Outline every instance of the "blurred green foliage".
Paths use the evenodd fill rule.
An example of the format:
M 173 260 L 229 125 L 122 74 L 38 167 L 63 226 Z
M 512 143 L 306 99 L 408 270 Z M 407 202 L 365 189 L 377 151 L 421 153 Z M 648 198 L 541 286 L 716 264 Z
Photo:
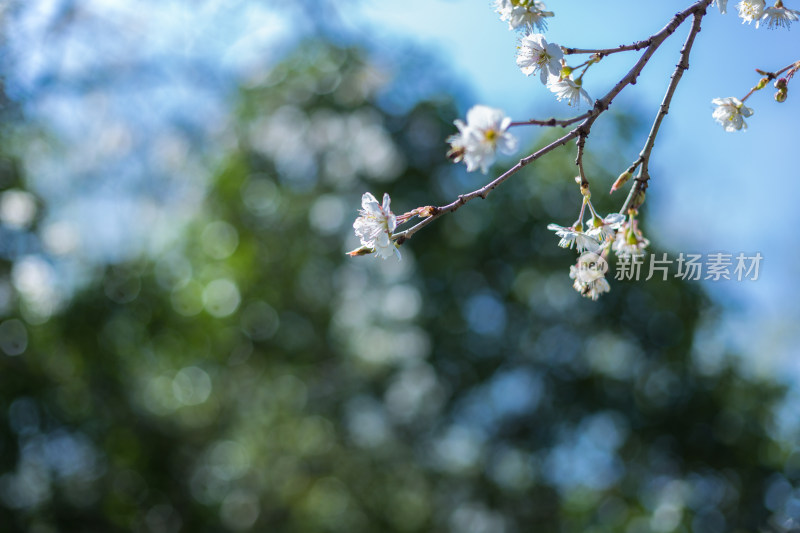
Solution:
M 391 193 L 395 212 L 449 200 L 482 182 L 445 161 L 445 140 L 458 113 L 451 95 L 432 93 L 397 113 L 418 80 L 398 77 L 363 51 L 311 40 L 238 94 L 234 135 L 200 213 L 183 238 L 164 254 L 108 266 L 47 321 L 26 320 L 24 296 L 10 296 L 0 335 L 0 523 L 3 531 L 241 531 L 668 532 L 752 531 L 779 522 L 787 501 L 783 464 L 790 449 L 773 438 L 774 409 L 784 392 L 776 384 L 743 376 L 717 342 L 695 343 L 699 329 L 713 322 L 713 310 L 697 286 L 675 280 L 648 283 L 612 282 L 612 291 L 596 303 L 580 298 L 567 275 L 573 254 L 558 248 L 547 222 L 571 223 L 579 206 L 572 151 L 564 148 L 525 170 L 490 196 L 442 219 L 403 245 L 403 262 L 344 256 L 356 243 L 350 227 L 363 192 Z M 616 151 L 639 126 L 634 119 L 619 115 L 604 133 L 605 153 L 596 155 L 590 172 L 597 184 L 611 184 Z

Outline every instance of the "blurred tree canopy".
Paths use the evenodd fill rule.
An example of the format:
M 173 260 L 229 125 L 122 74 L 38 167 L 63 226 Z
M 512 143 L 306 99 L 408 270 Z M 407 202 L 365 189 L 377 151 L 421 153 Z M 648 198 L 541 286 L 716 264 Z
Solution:
M 391 193 L 396 212 L 452 197 L 477 185 L 476 177 L 449 165 L 443 154 L 458 108 L 435 65 L 412 53 L 400 75 L 361 49 L 311 39 L 238 93 L 231 139 L 200 212 L 181 239 L 163 254 L 106 266 L 51 316 L 36 320 L 37 294 L 26 293 L 17 253 L 5 253 L 4 314 L 0 334 L 0 522 L 4 531 L 52 532 L 59 531 L 268 531 L 517 532 L 532 531 L 717 532 L 783 528 L 797 501 L 790 483 L 800 472 L 784 466 L 792 446 L 775 438 L 775 410 L 784 393 L 777 384 L 744 376 L 717 343 L 696 341 L 715 313 L 697 286 L 683 282 L 617 283 L 599 302 L 585 302 L 572 288 L 566 271 L 572 258 L 545 228 L 576 206 L 572 154 L 564 149 L 528 168 L 484 201 L 443 219 L 402 246 L 403 261 L 345 257 L 355 243 L 350 227 L 362 192 Z M 613 154 L 640 125 L 622 114 L 606 127 L 607 152 L 593 161 L 592 174 L 610 183 Z M 34 231 L 15 230 L 4 224 L 5 241 L 39 255 Z M 6 189 L 25 187 L 10 154 L 0 170 Z

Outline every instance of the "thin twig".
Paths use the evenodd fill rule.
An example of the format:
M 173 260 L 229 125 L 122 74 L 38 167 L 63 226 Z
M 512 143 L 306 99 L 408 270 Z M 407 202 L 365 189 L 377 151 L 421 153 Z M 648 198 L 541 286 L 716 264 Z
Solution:
M 649 162 L 661 124 L 669 111 L 670 105 L 683 74 L 689 67 L 689 59 L 696 35 L 701 31 L 701 22 L 706 13 L 705 9 L 694 12 L 692 26 L 680 54 L 680 59 L 671 77 L 670 82 L 643 149 L 636 161 L 641 165 L 630 192 L 619 213 L 626 214 L 629 209 L 638 209 L 643 199 L 642 193 L 647 189 L 649 178 Z
M 589 183 L 584 170 L 583 159 L 585 143 L 589 133 L 581 133 L 578 138 L 577 143 L 577 149 L 576 164 L 579 170 L 580 188 L 582 193 L 587 192 L 588 194 L 589 187 Z
M 560 120 L 555 118 L 553 118 L 542 120 L 533 119 L 526 121 L 511 122 L 510 127 L 517 126 L 532 125 L 550 127 L 554 127 L 558 126 L 565 127 L 581 121 L 588 117 L 591 112 L 590 111 L 572 118 Z
M 629 45 L 622 45 L 614 48 L 598 49 L 585 49 L 565 47 L 564 46 L 560 47 L 565 55 L 584 54 L 595 54 L 602 57 L 616 53 L 628 51 L 637 51 L 649 47 L 652 43 L 652 39 L 648 39 L 643 41 L 639 41 Z
M 592 125 L 601 114 L 606 111 L 616 96 L 628 85 L 635 84 L 644 67 L 658 48 L 689 16 L 694 15 L 696 21 L 699 13 L 703 14 L 713 0 L 700 0 L 684 11 L 677 13 L 665 27 L 648 39 L 649 45 L 637 62 L 621 80 L 601 99 L 597 100 L 582 123 L 563 136 L 532 154 L 519 160 L 516 164 L 494 180 L 480 188 L 469 193 L 461 195 L 453 202 L 444 206 L 431 208 L 431 215 L 405 231 L 394 234 L 392 238 L 396 240 L 397 244 L 401 244 L 435 220 L 444 215 L 455 211 L 468 202 L 479 197 L 485 199 L 491 191 L 527 165 L 553 150 L 580 136 L 585 137 L 589 135 Z
M 791 64 L 783 68 L 776 72 L 772 73 L 766 73 L 770 80 L 776 78 L 785 72 L 791 69 L 796 69 L 800 68 L 800 61 L 796 61 Z
M 758 69 L 755 71 L 764 77 L 754 87 L 750 89 L 746 95 L 739 100 L 743 103 L 756 92 L 764 88 L 768 82 L 776 79 L 784 73 L 789 71 L 786 77 L 787 81 L 791 80 L 797 70 L 800 69 L 800 61 L 797 61 L 775 72 L 768 72 Z
M 501 175 L 481 188 L 466 194 L 460 195 L 457 200 L 444 206 L 432 208 L 433 213 L 414 226 L 402 232 L 394 234 L 393 237 L 399 245 L 441 216 L 455 211 L 468 202 L 478 197 L 485 199 L 491 191 L 522 168 L 556 148 L 564 145 L 578 135 L 578 128 L 575 128 L 560 138 L 520 161 Z

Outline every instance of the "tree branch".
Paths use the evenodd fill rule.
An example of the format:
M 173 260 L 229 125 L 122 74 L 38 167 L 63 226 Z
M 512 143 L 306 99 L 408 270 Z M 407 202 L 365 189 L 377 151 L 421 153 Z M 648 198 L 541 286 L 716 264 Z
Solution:
M 651 38 L 643 41 L 639 41 L 629 45 L 621 45 L 615 48 L 597 49 L 584 49 L 567 47 L 561 46 L 562 50 L 565 55 L 584 54 L 594 54 L 602 57 L 616 53 L 628 51 L 638 51 L 651 45 L 652 43 Z
M 553 118 L 542 120 L 532 119 L 525 121 L 511 122 L 510 127 L 516 126 L 531 125 L 551 127 L 562 126 L 560 127 L 565 127 L 580 121 L 588 117 L 591 112 L 590 111 L 572 118 L 560 120 Z
M 689 69 L 689 59 L 696 35 L 701 31 L 701 22 L 706 13 L 705 9 L 695 11 L 692 27 L 681 50 L 680 59 L 671 77 L 670 82 L 643 149 L 636 161 L 641 165 L 630 192 L 619 213 L 625 214 L 630 209 L 638 209 L 644 199 L 642 194 L 647 189 L 649 178 L 649 162 L 661 124 L 668 113 L 675 92 L 684 72 Z
M 560 138 L 527 157 L 522 159 L 515 165 L 494 180 L 482 187 L 469 193 L 461 195 L 453 202 L 444 206 L 433 208 L 431 215 L 407 230 L 393 235 L 397 243 L 401 244 L 406 240 L 441 216 L 455 211 L 468 202 L 478 197 L 485 199 L 492 190 L 527 165 L 558 147 L 563 145 L 578 136 L 578 128 L 575 128 Z
M 647 143 L 645 152 L 648 158 L 653 143 L 662 119 L 668 110 L 669 103 L 682 73 L 688 66 L 688 56 L 694 38 L 699 31 L 699 22 L 713 0 L 699 0 L 683 11 L 676 14 L 665 27 L 645 41 L 647 48 L 640 58 L 622 79 L 601 99 L 596 101 L 592 109 L 574 120 L 585 116 L 582 123 L 566 134 L 532 154 L 519 160 L 519 162 L 495 179 L 482 187 L 466 194 L 459 195 L 458 199 L 449 204 L 431 209 L 431 215 L 407 230 L 392 235 L 397 244 L 402 244 L 416 233 L 443 215 L 454 212 L 466 203 L 479 197 L 485 199 L 491 191 L 527 165 L 553 150 L 578 137 L 584 140 L 589 134 L 592 126 L 599 116 L 608 109 L 613 100 L 626 86 L 634 84 L 651 57 L 666 39 L 673 34 L 688 17 L 694 15 L 695 23 L 690 34 L 691 41 L 687 40 L 679 67 L 673 75 L 666 99 L 666 109 L 663 103 L 655 124 Z M 686 67 L 680 68 L 684 62 Z

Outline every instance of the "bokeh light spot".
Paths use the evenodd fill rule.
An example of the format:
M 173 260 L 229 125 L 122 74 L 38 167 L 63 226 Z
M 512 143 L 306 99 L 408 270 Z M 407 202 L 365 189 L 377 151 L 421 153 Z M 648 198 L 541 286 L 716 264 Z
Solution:
M 202 234 L 202 247 L 206 254 L 215 259 L 224 259 L 233 254 L 237 247 L 239 242 L 238 232 L 233 225 L 223 221 L 216 221 L 207 225 Z
M 20 190 L 12 189 L 4 192 L 0 198 L 0 219 L 6 225 L 17 228 L 26 228 L 31 224 L 36 215 L 37 210 L 36 201 L 33 195 L 27 192 Z
M 257 519 L 260 513 L 260 509 L 258 500 L 252 492 L 240 490 L 236 490 L 227 495 L 223 501 L 220 510 L 220 517 L 224 525 L 230 529 L 237 531 L 241 531 L 251 528 Z
M 174 290 L 171 294 L 171 302 L 174 310 L 181 315 L 189 317 L 194 316 L 201 312 L 204 304 L 203 299 L 203 287 L 198 281 L 189 281 L 188 283 Z
M 20 355 L 26 350 L 28 343 L 28 334 L 25 325 L 19 319 L 12 319 L 3 322 L 0 326 L 0 347 L 6 355 L 15 356 Z
M 203 300 L 206 311 L 213 316 L 219 318 L 225 317 L 236 311 L 240 303 L 240 294 L 236 285 L 231 281 L 227 279 L 218 279 L 209 283 L 206 287 L 203 293 Z
M 190 366 L 180 370 L 172 381 L 172 388 L 174 396 L 181 404 L 188 405 L 197 405 L 206 401 L 210 396 L 212 389 L 212 384 L 211 379 L 205 371 L 195 366 Z
M 244 309 L 241 315 L 241 321 L 243 330 L 249 337 L 255 341 L 260 341 L 268 339 L 272 337 L 278 329 L 280 322 L 278 314 L 270 305 L 262 301 L 256 301 L 247 305 Z

